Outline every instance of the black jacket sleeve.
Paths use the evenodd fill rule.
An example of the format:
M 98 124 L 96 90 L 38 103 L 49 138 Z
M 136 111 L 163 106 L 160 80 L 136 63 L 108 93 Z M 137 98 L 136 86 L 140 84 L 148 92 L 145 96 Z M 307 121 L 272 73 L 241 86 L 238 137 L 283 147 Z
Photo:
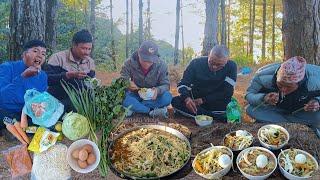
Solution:
M 184 100 L 188 97 L 191 97 L 190 90 L 191 87 L 193 83 L 194 79 L 194 70 L 195 72 L 194 65 L 195 64 L 194 60 L 190 62 L 190 63 L 187 67 L 183 74 L 183 78 L 181 80 L 178 84 L 178 91 L 183 100 Z
M 235 84 L 237 76 L 237 65 L 232 61 L 231 60 L 229 67 L 227 67 L 228 69 L 224 83 L 223 83 L 221 88 L 218 88 L 222 90 L 217 92 L 216 92 L 213 94 L 208 95 L 202 98 L 204 101 L 205 102 L 223 101 L 227 101 L 229 102 L 232 96 L 233 96 Z

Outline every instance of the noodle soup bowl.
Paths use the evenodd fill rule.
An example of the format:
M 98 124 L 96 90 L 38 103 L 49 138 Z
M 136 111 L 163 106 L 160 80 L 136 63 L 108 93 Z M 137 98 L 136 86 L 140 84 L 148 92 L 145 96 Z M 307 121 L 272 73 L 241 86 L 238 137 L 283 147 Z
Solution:
M 262 126 L 258 131 L 258 137 L 259 141 L 262 146 L 271 150 L 277 150 L 281 149 L 286 145 L 287 145 L 290 138 L 290 136 L 287 130 L 281 126 L 273 124 L 269 124 L 269 125 Z M 283 133 L 282 135 L 285 135 L 286 138 L 285 139 L 281 144 L 275 145 L 269 143 L 263 140 L 267 137 L 261 133 L 266 130 L 271 128 L 276 129 Z M 272 138 L 272 135 L 270 135 L 270 138 Z
M 245 130 L 236 130 L 238 131 L 233 131 L 225 135 L 223 141 L 224 146 L 225 146 L 231 149 L 233 152 L 238 153 L 242 150 L 247 148 L 251 146 L 253 142 L 254 138 L 252 134 L 249 132 Z
M 230 170 L 232 166 L 233 162 L 233 153 L 230 148 L 223 146 L 214 146 L 203 150 L 196 156 L 192 163 L 192 166 L 195 172 L 200 176 L 207 179 L 217 179 L 222 177 L 226 175 Z M 229 156 L 230 154 L 231 161 L 227 166 L 222 169 L 218 171 L 213 173 L 209 173 L 205 174 L 198 171 L 196 167 L 196 161 L 199 155 L 204 154 L 216 148 L 217 149 L 225 149 L 228 153 Z
M 281 165 L 280 161 L 285 160 L 282 158 L 285 158 L 284 155 L 285 154 L 292 149 L 286 149 L 287 150 L 281 151 L 281 152 L 278 156 L 278 162 L 279 168 L 281 172 L 287 179 L 292 180 L 300 180 L 311 179 L 312 177 L 312 175 L 304 176 L 297 176 L 285 170 L 285 166 L 283 165 Z M 305 155 L 308 158 L 315 164 L 315 168 L 314 172 L 318 171 L 319 170 L 319 166 L 316 159 L 310 154 L 308 152 L 298 149 L 293 149 L 293 150 L 297 151 L 297 153 Z
M 265 148 L 261 147 L 249 147 L 249 148 L 242 150 L 237 157 L 236 162 L 238 168 L 242 174 L 242 175 L 251 180 L 261 180 L 266 179 L 274 172 L 277 167 L 277 160 L 275 155 L 269 150 Z M 269 164 L 271 160 L 274 164 L 274 167 L 270 168 L 270 171 L 261 175 L 255 175 L 247 173 L 242 169 L 241 168 L 239 164 L 241 159 L 245 156 L 244 155 L 249 153 L 253 150 L 259 150 L 264 152 L 268 154 L 269 158 L 268 157 L 268 162 Z M 256 163 L 256 161 L 255 159 L 253 163 Z

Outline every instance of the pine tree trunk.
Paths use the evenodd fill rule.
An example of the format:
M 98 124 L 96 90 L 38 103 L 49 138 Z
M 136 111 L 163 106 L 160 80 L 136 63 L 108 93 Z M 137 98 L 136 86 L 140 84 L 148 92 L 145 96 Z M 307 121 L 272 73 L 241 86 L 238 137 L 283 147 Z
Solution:
M 225 0 L 221 0 L 221 44 L 226 45 L 226 22 L 225 7 Z
M 275 61 L 275 15 L 276 15 L 275 11 L 276 13 L 275 8 L 275 0 L 273 0 L 272 12 L 273 14 L 272 19 L 273 17 L 272 22 L 272 61 Z
M 151 38 L 151 19 L 150 4 L 150 0 L 148 0 L 147 3 L 147 20 L 146 25 L 145 38 L 146 40 L 150 40 Z
M 126 59 L 128 58 L 129 50 L 129 44 L 128 46 L 129 42 L 128 38 L 129 36 L 129 0 L 126 0 L 126 46 L 125 44 L 126 48 Z
M 179 33 L 180 25 L 180 4 L 181 6 L 180 0 L 177 0 L 176 3 L 176 27 L 175 38 L 175 42 L 174 59 L 174 65 L 177 65 L 179 60 L 179 35 L 180 31 Z
M 251 0 L 253 1 L 252 4 L 252 11 L 251 26 L 250 34 L 249 47 L 250 45 L 249 49 L 250 51 L 249 53 L 252 58 L 253 56 L 253 47 L 254 39 L 255 23 L 255 16 L 256 4 L 256 0 Z
M 252 20 L 252 0 L 250 0 L 249 5 L 249 23 L 248 34 L 247 49 L 247 58 L 250 57 L 250 46 L 251 48 L 250 39 L 251 32 Z
M 91 57 L 93 57 L 94 48 L 95 42 L 95 37 L 96 23 L 95 10 L 96 4 L 96 0 L 91 0 L 91 6 L 90 4 L 91 9 L 90 14 L 90 29 L 92 36 L 92 44 Z
M 231 16 L 231 0 L 228 0 L 228 9 L 227 24 L 227 47 L 230 48 L 230 33 L 231 29 L 230 31 Z
M 112 0 L 110 0 L 110 22 L 111 20 L 110 24 L 111 23 L 110 27 L 111 35 L 111 56 L 113 63 L 114 69 L 115 71 L 117 67 L 116 66 L 115 48 L 114 35 L 113 31 L 114 31 L 113 15 L 113 9 Z
M 10 24 L 9 22 L 10 30 L 10 38 L 8 48 L 9 46 L 9 59 L 14 60 L 21 59 L 22 48 L 25 43 L 30 40 L 35 39 L 45 40 L 45 29 L 46 25 L 45 22 L 46 12 L 46 8 L 45 1 L 39 0 L 12 0 L 11 3 Z
M 205 26 L 204 33 L 203 48 L 201 54 L 205 56 L 207 56 L 210 50 L 217 44 L 218 44 L 217 38 L 218 30 L 218 14 L 219 0 L 205 0 L 206 10 L 205 8 L 206 16 Z
M 144 38 L 143 37 L 143 4 L 142 0 L 139 0 L 139 45 L 141 45 L 141 42 L 142 44 Z
M 182 6 L 183 8 L 182 0 L 181 1 L 181 6 L 180 4 L 181 13 L 180 11 L 181 17 L 180 15 L 181 19 L 181 33 L 182 47 L 182 61 L 185 62 L 185 50 L 184 37 L 184 33 L 183 18 L 183 10 Z
M 57 11 L 58 4 L 57 0 L 47 0 L 46 3 L 46 17 L 45 42 L 47 46 L 47 51 L 50 54 L 55 51 L 56 47 L 56 38 L 57 36 L 56 31 L 57 15 L 56 11 Z
M 130 5 L 131 3 L 131 7 L 130 14 L 131 12 L 131 16 L 130 20 L 131 18 L 130 26 L 131 30 L 130 31 L 130 53 L 133 53 L 134 51 L 133 46 L 134 36 L 133 32 L 134 34 L 133 27 L 133 0 L 131 0 L 131 1 Z
M 301 56 L 305 58 L 308 63 L 320 65 L 320 38 L 319 34 L 320 32 L 320 0 L 297 0 L 293 1 L 289 0 L 283 0 L 283 26 L 282 24 L 283 33 L 284 51 L 285 59 L 295 56 Z
M 263 20 L 262 35 L 262 58 L 263 62 L 265 60 L 266 44 L 266 0 L 263 0 Z

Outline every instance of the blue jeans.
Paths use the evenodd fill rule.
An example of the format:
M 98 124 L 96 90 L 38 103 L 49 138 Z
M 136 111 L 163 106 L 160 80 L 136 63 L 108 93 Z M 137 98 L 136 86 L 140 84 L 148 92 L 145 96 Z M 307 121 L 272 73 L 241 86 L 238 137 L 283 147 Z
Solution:
M 125 98 L 123 102 L 123 106 L 126 107 L 127 107 L 131 106 L 130 110 L 134 112 L 141 113 L 149 113 L 150 109 L 159 108 L 161 108 L 167 106 L 171 103 L 172 97 L 171 93 L 168 91 L 164 92 L 162 95 L 158 95 L 157 99 L 155 100 L 142 100 L 138 94 L 133 92 L 127 91 L 126 94 Z

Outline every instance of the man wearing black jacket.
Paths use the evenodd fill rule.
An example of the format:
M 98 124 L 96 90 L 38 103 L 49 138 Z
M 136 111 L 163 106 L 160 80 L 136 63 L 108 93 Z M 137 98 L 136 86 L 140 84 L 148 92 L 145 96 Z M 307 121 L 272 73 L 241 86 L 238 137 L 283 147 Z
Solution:
M 224 119 L 225 110 L 227 105 L 231 100 L 234 91 L 234 87 L 236 83 L 237 69 L 236 63 L 230 60 L 229 59 L 229 50 L 224 46 L 219 46 L 219 45 L 212 48 L 208 57 L 200 57 L 192 60 L 186 69 L 181 80 L 178 84 L 178 90 L 181 96 L 173 97 L 172 104 L 175 109 L 181 113 L 187 115 L 192 115 L 201 114 Z

